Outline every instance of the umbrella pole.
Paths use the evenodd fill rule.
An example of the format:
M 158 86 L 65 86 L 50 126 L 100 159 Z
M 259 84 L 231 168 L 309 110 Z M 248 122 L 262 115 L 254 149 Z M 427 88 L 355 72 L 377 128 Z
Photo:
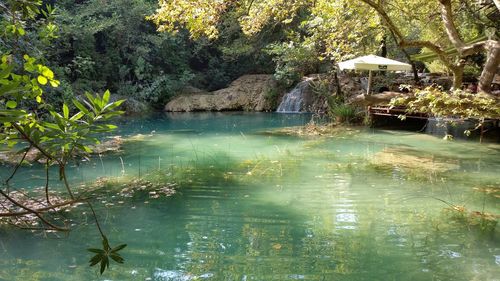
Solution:
M 369 71 L 368 83 L 367 88 L 367 95 L 370 95 L 372 88 L 372 72 L 370 69 Z

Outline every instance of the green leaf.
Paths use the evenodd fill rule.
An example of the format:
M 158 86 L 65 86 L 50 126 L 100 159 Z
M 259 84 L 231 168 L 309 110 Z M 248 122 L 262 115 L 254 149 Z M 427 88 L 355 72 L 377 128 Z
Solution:
M 127 246 L 127 244 L 122 244 L 112 249 L 111 252 L 117 252 L 121 250 Z
M 92 148 L 91 150 L 88 146 L 81 145 L 83 146 L 79 146 L 87 153 L 91 153 L 92 152 Z
M 42 125 L 45 126 L 47 128 L 58 130 L 60 130 L 60 127 L 57 125 L 53 123 L 50 123 L 46 122 Z
M 73 103 L 78 109 L 86 114 L 90 113 L 89 112 L 87 108 L 77 100 L 75 99 L 72 100 Z
M 122 263 L 121 264 L 125 261 L 124 260 L 120 255 L 112 253 L 111 255 L 110 253 L 110 256 L 112 259 L 118 263 Z
M 102 255 L 98 254 L 96 255 L 89 260 L 90 265 L 88 266 L 93 266 L 100 262 L 102 258 Z
M 118 101 L 111 103 L 107 104 L 103 109 L 104 110 L 111 110 L 119 106 L 124 102 L 127 100 L 118 100 Z
M 107 257 L 103 257 L 101 260 L 100 273 L 102 275 L 108 265 L 109 268 L 109 262 Z
M 110 249 L 109 243 L 107 237 L 105 236 L 103 236 L 102 245 L 103 243 L 103 248 L 106 250 Z
M 110 91 L 108 90 L 106 90 L 103 95 L 103 98 L 102 99 L 104 104 L 107 104 L 109 101 L 110 95 Z
M 54 78 L 54 74 L 48 67 L 44 67 L 42 71 L 42 75 L 49 79 L 53 79 Z
M 63 108 L 63 114 L 64 118 L 68 119 L 69 117 L 69 110 L 68 106 L 64 103 L 63 104 L 62 110 Z
M 89 107 L 93 108 L 92 109 L 96 114 L 101 111 L 102 107 L 100 106 L 99 97 L 95 97 L 89 93 L 87 91 L 85 94 L 86 98 L 87 96 L 87 101 L 83 101 L 90 105 Z
M 17 107 L 17 102 L 15 101 L 9 100 L 6 104 L 7 108 L 13 109 Z
M 38 83 L 42 85 L 46 85 L 48 81 L 47 78 L 41 75 L 40 74 L 37 78 Z
M 81 119 L 85 114 L 85 113 L 81 111 L 79 112 L 70 118 L 71 121 L 75 121 Z
M 91 252 L 99 254 L 104 254 L 105 252 L 104 250 L 95 248 L 88 248 L 90 249 L 86 249 L 90 252 Z
M 55 88 L 59 86 L 60 85 L 60 81 L 58 80 L 50 80 L 50 82 L 51 86 Z

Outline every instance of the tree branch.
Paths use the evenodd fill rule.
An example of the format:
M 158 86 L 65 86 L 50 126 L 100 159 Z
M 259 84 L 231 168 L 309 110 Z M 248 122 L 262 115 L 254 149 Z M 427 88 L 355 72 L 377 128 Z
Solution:
M 358 0 L 363 2 L 371 7 L 377 11 L 384 21 L 386 25 L 389 29 L 394 35 L 399 43 L 401 47 L 423 47 L 427 48 L 436 53 L 442 62 L 449 68 L 453 70 L 456 68 L 450 61 L 443 49 L 439 46 L 429 41 L 413 40 L 406 40 L 401 31 L 396 26 L 392 20 L 382 6 L 378 4 L 371 0 Z
M 62 231 L 69 231 L 69 229 L 67 228 L 60 227 L 50 222 L 41 215 L 38 211 L 28 207 L 18 202 L 12 198 L 7 194 L 0 189 L 0 194 L 13 204 L 27 211 L 28 215 L 29 213 L 33 214 L 39 218 L 43 223 L 47 225 L 51 228 L 55 230 Z
M 12 123 L 12 125 L 22 136 L 24 140 L 28 141 L 31 145 L 39 150 L 44 156 L 50 160 L 53 160 L 58 161 L 52 155 L 47 152 L 35 142 L 33 141 L 29 135 L 24 132 L 23 128 L 16 123 Z
M 0 217 L 16 217 L 26 215 L 33 213 L 42 213 L 47 211 L 65 206 L 71 205 L 80 202 L 87 200 L 85 199 L 77 199 L 73 200 L 67 201 L 41 208 L 37 209 L 34 209 L 35 212 L 30 211 L 16 212 L 0 213 Z
M 438 0 L 441 6 L 441 10 L 440 10 L 443 23 L 447 34 L 449 39 L 452 43 L 459 51 L 461 54 L 461 49 L 466 45 L 461 38 L 459 33 L 454 22 L 452 9 L 452 5 L 451 0 Z
M 5 180 L 5 184 L 8 186 L 9 181 L 12 179 L 17 172 L 17 171 L 24 161 L 28 153 L 31 149 L 34 146 L 30 144 L 29 148 L 26 151 L 23 155 L 23 156 L 19 162 L 15 167 L 14 170 L 10 176 Z

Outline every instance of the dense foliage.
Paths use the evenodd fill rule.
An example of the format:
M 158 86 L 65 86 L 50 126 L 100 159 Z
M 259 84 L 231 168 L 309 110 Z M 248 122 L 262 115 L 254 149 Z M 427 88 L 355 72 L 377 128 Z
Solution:
M 252 36 L 273 25 L 291 26 L 297 19 L 301 21 L 299 27 L 306 27 L 306 31 L 300 38 L 301 42 L 315 44 L 319 54 L 318 59 L 330 58 L 337 61 L 346 56 L 373 52 L 379 42 L 382 46 L 381 54 L 385 54 L 388 40 L 392 40 L 399 48 L 406 58 L 410 61 L 410 53 L 422 50 L 427 50 L 454 75 L 454 88 L 460 88 L 465 67 L 471 61 L 482 66 L 474 56 L 479 54 L 485 60 L 479 81 L 479 90 L 487 92 L 491 91 L 490 85 L 500 63 L 500 44 L 495 35 L 495 31 L 498 27 L 498 16 L 500 9 L 498 2 L 469 0 L 465 1 L 445 0 L 428 1 L 424 0 L 410 1 L 391 0 L 379 1 L 366 0 L 348 1 L 344 0 L 330 1 L 297 0 L 289 1 L 280 0 L 266 1 L 213 1 L 209 0 L 197 1 L 204 8 L 199 8 L 187 0 L 159 1 L 160 7 L 152 18 L 161 30 L 176 31 L 185 26 L 195 38 L 204 35 L 210 38 L 217 36 L 223 14 L 235 9 L 239 11 L 238 17 L 242 30 L 248 35 Z M 205 17 L 211 19 L 200 23 L 199 18 Z M 297 32 L 296 28 L 292 29 L 292 33 Z
M 0 26 L 5 27 L 5 32 L 0 36 L 2 40 L 0 74 L 0 145 L 13 149 L 21 149 L 17 152 L 23 155 L 13 170 L 11 175 L 2 181 L 0 189 L 0 223 L 33 230 L 69 231 L 68 226 L 57 221 L 63 221 L 58 212 L 61 207 L 73 205 L 77 202 L 86 200 L 75 196 L 66 176 L 66 165 L 72 160 L 85 157 L 92 152 L 88 144 L 100 143 L 96 134 L 112 131 L 116 126 L 106 123 L 112 118 L 123 113 L 117 110 L 124 100 L 110 102 L 110 92 L 106 91 L 103 95 L 86 93 L 84 98 L 70 100 L 76 109 L 72 113 L 67 103 L 63 102 L 60 110 L 46 101 L 47 94 L 60 85 L 52 70 L 42 62 L 46 59 L 42 53 L 36 53 L 37 47 L 31 44 L 31 39 L 36 38 L 38 42 L 48 43 L 56 37 L 52 31 L 56 30 L 56 26 L 50 20 L 53 11 L 51 7 L 43 6 L 41 1 L 10 1 L 7 6 L 1 6 L 7 11 L 1 19 Z M 9 182 L 15 175 L 29 153 L 35 154 L 35 160 L 45 164 L 46 182 L 43 197 L 26 193 L 11 189 Z M 59 180 L 63 182 L 67 192 L 65 196 L 54 194 L 49 183 L 49 169 L 50 165 L 57 165 L 59 172 Z M 111 258 L 118 262 L 124 262 L 118 253 L 125 246 L 120 246 L 111 251 Z M 106 255 L 91 266 L 101 262 L 101 273 L 110 265 Z M 109 245 L 94 212 L 95 220 L 104 245 Z M 88 202 L 89 208 L 93 206 Z M 33 57 L 33 52 L 38 58 Z
M 434 117 L 444 118 L 445 123 L 456 123 L 466 121 L 464 120 L 473 121 L 476 125 L 475 130 L 480 130 L 482 138 L 484 127 L 488 121 L 500 119 L 500 104 L 499 100 L 488 96 L 475 94 L 463 90 L 445 91 L 439 88 L 433 87 L 428 87 L 421 90 L 416 90 L 414 95 L 404 97 L 396 98 L 391 101 L 391 106 L 396 106 L 405 105 L 407 113 L 424 113 Z M 471 134 L 470 129 L 463 132 L 467 135 Z M 399 118 L 405 119 L 404 115 Z
M 227 16 L 218 38 L 214 43 L 204 39 L 192 41 L 188 32 L 181 30 L 175 34 L 157 32 L 154 23 L 145 18 L 155 11 L 156 1 L 140 0 L 112 0 L 106 1 L 88 0 L 84 1 L 57 1 L 54 19 L 59 27 L 57 40 L 46 50 L 49 63 L 61 81 L 60 91 L 63 97 L 77 96 L 86 91 L 97 91 L 108 89 L 122 97 L 163 107 L 164 103 L 188 84 L 196 87 L 212 90 L 223 87 L 239 76 L 246 73 L 270 73 L 274 67 L 268 55 L 260 51 L 262 47 L 281 36 L 278 29 L 258 39 L 245 38 L 238 25 L 231 16 Z

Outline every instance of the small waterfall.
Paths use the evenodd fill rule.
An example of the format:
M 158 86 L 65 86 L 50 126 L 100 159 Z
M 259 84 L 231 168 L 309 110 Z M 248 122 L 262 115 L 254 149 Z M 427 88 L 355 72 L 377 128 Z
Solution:
M 309 87 L 310 79 L 301 82 L 297 84 L 295 88 L 285 95 L 276 112 L 285 113 L 298 113 L 306 110 L 303 108 L 304 100 L 304 95 L 308 88 Z

